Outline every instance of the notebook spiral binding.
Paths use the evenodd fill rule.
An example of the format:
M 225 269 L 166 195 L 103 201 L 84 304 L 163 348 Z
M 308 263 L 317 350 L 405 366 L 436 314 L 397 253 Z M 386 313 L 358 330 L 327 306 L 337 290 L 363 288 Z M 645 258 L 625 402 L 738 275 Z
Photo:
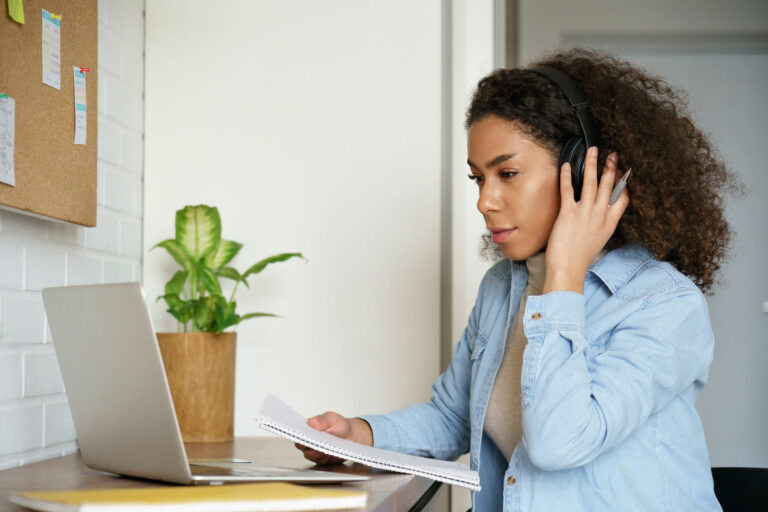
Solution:
M 414 474 L 445 483 L 467 487 L 474 491 L 481 491 L 479 479 L 466 479 L 438 474 L 408 465 L 394 464 L 354 453 L 342 448 L 336 447 L 323 442 L 308 438 L 300 433 L 276 423 L 267 420 L 259 417 L 259 425 L 263 428 L 276 434 L 284 436 L 308 446 L 334 456 L 350 460 L 381 469 Z

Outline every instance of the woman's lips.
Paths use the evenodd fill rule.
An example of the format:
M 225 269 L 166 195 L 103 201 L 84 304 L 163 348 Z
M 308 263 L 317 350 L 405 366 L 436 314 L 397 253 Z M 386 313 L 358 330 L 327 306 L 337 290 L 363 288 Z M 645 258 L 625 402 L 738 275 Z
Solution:
M 498 244 L 503 242 L 518 228 L 512 228 L 514 229 L 495 231 L 495 229 L 492 233 L 492 238 L 493 242 Z

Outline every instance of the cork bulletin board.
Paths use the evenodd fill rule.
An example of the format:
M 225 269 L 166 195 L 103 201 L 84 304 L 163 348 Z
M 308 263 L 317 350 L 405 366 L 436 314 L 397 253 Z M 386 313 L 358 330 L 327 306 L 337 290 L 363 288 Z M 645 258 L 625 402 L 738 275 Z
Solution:
M 23 0 L 25 24 L 19 24 L 10 17 L 6 0 L 0 0 L 0 92 L 15 100 L 15 122 L 14 155 L 15 186 L 0 183 L 0 207 L 87 226 L 96 226 L 97 187 L 98 39 L 98 13 L 97 0 Z M 60 39 L 60 90 L 43 83 L 42 9 L 61 16 Z M 73 66 L 90 68 L 86 74 L 86 145 L 75 145 L 75 104 Z

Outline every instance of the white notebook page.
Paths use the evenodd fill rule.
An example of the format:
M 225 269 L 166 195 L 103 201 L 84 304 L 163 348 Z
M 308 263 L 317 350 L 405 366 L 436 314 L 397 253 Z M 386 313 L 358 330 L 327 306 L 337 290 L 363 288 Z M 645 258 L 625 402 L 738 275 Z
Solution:
M 327 454 L 361 463 L 372 467 L 417 475 L 480 492 L 479 474 L 460 463 L 425 458 L 367 446 L 337 437 L 322 431 L 315 430 L 306 424 L 306 419 L 288 406 L 274 395 L 268 394 L 263 404 L 258 420 L 260 427 L 271 432 Z

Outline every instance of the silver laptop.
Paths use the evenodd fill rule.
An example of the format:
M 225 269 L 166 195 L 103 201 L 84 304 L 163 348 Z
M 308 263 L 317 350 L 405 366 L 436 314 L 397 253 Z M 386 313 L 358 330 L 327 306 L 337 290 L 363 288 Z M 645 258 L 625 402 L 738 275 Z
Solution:
M 83 460 L 90 468 L 131 476 L 185 484 L 239 481 L 283 481 L 321 483 L 364 480 L 369 477 L 324 471 L 302 470 L 260 466 L 256 460 L 248 464 L 191 464 L 187 458 L 153 327 L 142 289 L 138 283 L 113 284 L 47 288 L 41 293 L 66 389 Z

